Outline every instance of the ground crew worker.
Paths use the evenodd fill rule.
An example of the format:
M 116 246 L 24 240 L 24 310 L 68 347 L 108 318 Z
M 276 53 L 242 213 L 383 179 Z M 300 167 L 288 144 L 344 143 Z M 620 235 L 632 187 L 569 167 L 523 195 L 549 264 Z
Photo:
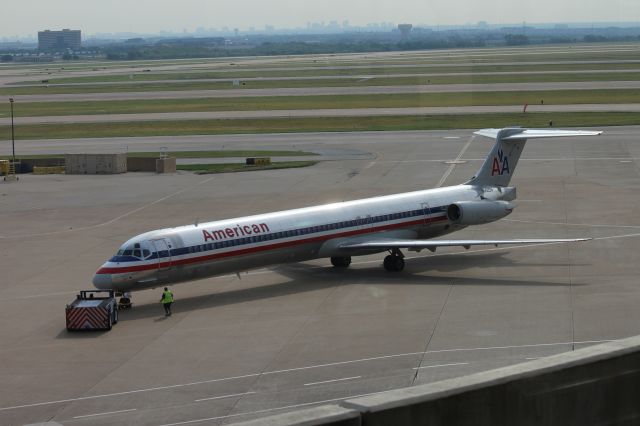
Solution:
M 163 305 L 165 312 L 165 316 L 171 316 L 171 303 L 172 305 L 174 299 L 171 291 L 169 291 L 167 287 L 165 287 L 160 301 Z

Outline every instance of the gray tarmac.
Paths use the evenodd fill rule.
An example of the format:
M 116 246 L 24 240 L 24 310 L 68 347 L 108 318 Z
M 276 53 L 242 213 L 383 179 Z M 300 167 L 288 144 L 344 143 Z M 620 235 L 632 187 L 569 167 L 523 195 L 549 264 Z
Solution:
M 431 93 L 478 92 L 546 91 L 553 90 L 589 90 L 636 89 L 640 88 L 640 81 L 579 81 L 575 82 L 535 82 L 501 83 L 410 85 L 388 86 L 367 86 L 283 88 L 253 89 L 189 90 L 182 90 L 131 92 L 85 93 L 21 95 L 13 96 L 16 102 L 48 102 L 81 101 L 130 100 L 165 99 L 219 98 L 250 97 L 295 96 L 370 95 L 381 94 Z
M 525 105 L 509 105 L 487 106 L 479 105 L 476 106 L 436 107 L 378 108 L 313 109 L 285 110 L 222 111 L 124 114 L 74 115 L 21 117 L 15 121 L 17 125 L 26 124 L 79 123 L 159 121 L 170 120 L 244 119 L 273 118 L 343 117 L 392 116 L 419 115 L 460 115 L 478 113 L 522 113 Z M 527 105 L 526 112 L 640 112 L 640 104 L 561 104 L 553 105 L 537 104 Z M 0 118 L 0 125 L 11 125 L 11 118 Z
M 122 145 L 152 151 L 168 145 L 201 149 L 300 149 L 334 154 L 338 158 L 304 169 L 201 176 L 184 173 L 165 175 L 135 173 L 113 176 L 22 176 L 19 182 L 0 184 L 0 297 L 2 301 L 0 339 L 0 425 L 18 425 L 48 421 L 68 425 L 139 425 L 224 424 L 335 400 L 454 377 L 637 334 L 640 328 L 640 288 L 637 284 L 640 226 L 639 127 L 606 128 L 602 137 L 529 141 L 512 183 L 518 187 L 518 207 L 508 219 L 457 233 L 459 238 L 594 237 L 592 241 L 578 244 L 462 250 L 446 248 L 435 253 L 410 253 L 404 273 L 387 273 L 381 268 L 382 255 L 358 257 L 348 270 L 336 271 L 324 259 L 173 286 L 176 299 L 173 316 L 165 320 L 156 290 L 134 293 L 134 309 L 121 312 L 120 323 L 109 333 L 66 333 L 63 309 L 78 290 L 89 288 L 92 274 L 130 236 L 155 228 L 458 183 L 475 173 L 493 141 L 471 136 L 471 131 L 393 132 L 217 136 L 59 141 L 69 149 L 101 150 Z M 49 141 L 29 141 L 29 150 L 47 152 Z

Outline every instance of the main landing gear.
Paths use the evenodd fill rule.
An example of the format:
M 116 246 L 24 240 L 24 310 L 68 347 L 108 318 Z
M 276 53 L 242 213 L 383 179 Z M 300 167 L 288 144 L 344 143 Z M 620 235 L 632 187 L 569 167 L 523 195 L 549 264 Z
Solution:
M 331 262 L 334 267 L 339 268 L 348 268 L 351 263 L 351 258 L 350 256 L 346 256 L 344 257 L 331 257 Z
M 391 249 L 389 255 L 384 258 L 383 267 L 384 265 L 385 270 L 392 272 L 399 272 L 403 270 L 405 265 L 404 256 L 399 249 Z
M 392 272 L 399 272 L 403 270 L 405 266 L 404 256 L 399 249 L 392 249 L 389 254 L 384 259 L 383 265 L 386 270 Z M 351 262 L 351 256 L 338 257 L 336 256 L 331 258 L 331 262 L 334 267 L 339 268 L 346 268 L 350 266 Z

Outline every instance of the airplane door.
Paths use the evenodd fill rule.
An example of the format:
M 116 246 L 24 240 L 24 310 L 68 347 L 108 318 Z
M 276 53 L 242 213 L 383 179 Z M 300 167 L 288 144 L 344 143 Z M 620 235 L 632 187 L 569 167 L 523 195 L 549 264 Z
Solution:
M 168 281 L 170 274 L 172 263 L 171 253 L 172 243 L 167 239 L 162 238 L 151 241 L 157 253 L 158 257 L 158 265 L 157 276 L 159 282 Z
M 421 203 L 421 207 L 423 214 L 423 219 L 424 219 L 423 223 L 424 225 L 428 225 L 429 223 L 429 219 L 428 217 L 430 214 L 431 213 L 429 204 L 425 202 L 423 203 Z

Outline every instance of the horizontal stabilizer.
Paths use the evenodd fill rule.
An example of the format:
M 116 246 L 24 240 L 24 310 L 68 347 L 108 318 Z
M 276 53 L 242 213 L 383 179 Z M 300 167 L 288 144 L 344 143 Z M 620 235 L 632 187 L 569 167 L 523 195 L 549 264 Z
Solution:
M 474 134 L 495 139 L 494 145 L 478 172 L 465 184 L 481 186 L 508 186 L 512 177 L 527 140 L 531 139 L 561 137 L 579 137 L 600 135 L 603 131 L 546 129 L 530 129 L 517 127 L 498 129 L 484 129 L 474 132 Z
M 355 250 L 360 249 L 364 250 L 379 249 L 398 249 L 402 248 L 418 250 L 423 249 L 428 249 L 433 251 L 438 247 L 446 247 L 459 246 L 467 248 L 479 245 L 518 245 L 560 243 L 578 242 L 591 240 L 591 238 L 578 238 L 576 239 L 526 239 L 504 240 L 416 240 L 394 239 L 380 239 L 363 242 L 346 243 L 339 246 L 340 249 L 351 250 Z
M 507 136 L 502 137 L 501 140 L 522 140 L 540 138 L 560 137 L 583 136 L 591 136 L 600 135 L 602 131 L 569 130 L 541 129 L 523 129 L 517 133 L 517 129 L 513 129 L 516 133 L 511 133 Z M 498 137 L 498 133 L 503 129 L 484 129 L 474 132 L 474 134 L 495 139 Z

